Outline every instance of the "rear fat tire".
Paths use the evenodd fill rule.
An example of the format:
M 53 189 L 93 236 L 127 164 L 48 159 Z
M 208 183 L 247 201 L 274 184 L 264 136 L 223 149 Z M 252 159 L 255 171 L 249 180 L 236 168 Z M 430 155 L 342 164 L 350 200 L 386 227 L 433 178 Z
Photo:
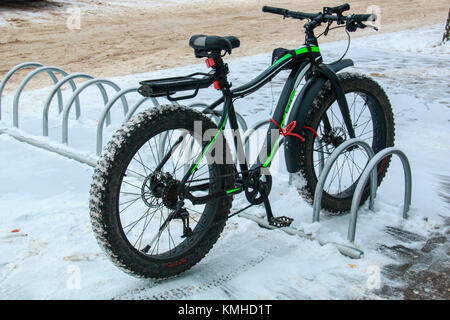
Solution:
M 203 215 L 207 214 L 211 216 L 209 224 L 225 220 L 204 232 L 200 239 L 181 255 L 173 257 L 169 257 L 165 260 L 159 258 L 155 259 L 139 251 L 130 244 L 122 229 L 117 207 L 119 192 L 123 174 L 136 151 L 153 136 L 163 131 L 178 127 L 194 130 L 194 121 L 202 121 L 203 134 L 207 129 L 218 128 L 208 117 L 192 109 L 178 106 L 167 105 L 147 110 L 135 116 L 121 127 L 114 135 L 106 147 L 100 159 L 94 172 L 90 193 L 90 211 L 91 221 L 94 233 L 100 246 L 114 264 L 126 272 L 134 276 L 148 278 L 166 278 L 174 276 L 189 269 L 201 260 L 209 251 L 218 239 L 224 227 L 232 205 L 232 196 L 221 198 L 211 201 L 206 205 Z M 232 188 L 234 184 L 234 175 L 225 178 L 215 179 L 216 183 L 212 184 L 210 192 L 217 190 Z M 212 164 L 211 175 L 220 176 L 234 173 L 234 165 L 222 164 Z M 224 139 L 224 156 L 229 150 Z
M 395 133 L 394 124 L 394 118 L 391 105 L 389 99 L 384 91 L 378 83 L 371 78 L 361 74 L 348 72 L 338 74 L 339 79 L 345 93 L 355 92 L 355 91 L 367 93 L 376 99 L 380 108 L 377 112 L 384 123 L 384 128 L 379 127 L 374 129 L 374 133 L 378 130 L 383 130 L 378 134 L 376 134 L 373 148 L 375 153 L 379 152 L 380 150 L 394 145 L 394 137 Z M 315 137 L 311 131 L 304 132 L 305 139 L 305 143 L 303 143 L 300 156 L 301 168 L 297 174 L 306 181 L 306 184 L 298 188 L 300 195 L 308 202 L 312 205 L 318 178 L 315 172 L 313 162 L 313 149 Z M 336 100 L 336 96 L 328 80 L 313 102 L 311 108 L 308 113 L 305 125 L 317 129 L 323 114 Z M 336 198 L 324 191 L 322 199 L 322 208 L 332 214 L 340 214 L 349 211 L 351 206 L 352 197 L 342 198 Z M 378 166 L 378 185 L 381 183 L 387 171 L 390 161 L 390 157 L 386 157 Z M 365 188 L 361 201 L 361 204 L 366 201 L 370 193 L 369 184 Z

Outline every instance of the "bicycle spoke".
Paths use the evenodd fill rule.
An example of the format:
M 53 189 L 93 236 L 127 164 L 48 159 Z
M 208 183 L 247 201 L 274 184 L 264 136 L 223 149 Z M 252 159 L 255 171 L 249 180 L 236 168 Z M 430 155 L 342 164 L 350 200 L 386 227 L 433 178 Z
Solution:
M 143 220 L 146 215 L 153 214 L 156 212 L 157 209 L 149 213 L 150 209 L 149 207 L 140 218 L 130 223 L 124 227 L 122 228 L 125 229 L 126 229 L 130 227 L 132 228 L 125 234 L 127 234 L 132 231 L 133 228 L 141 221 Z M 153 217 L 155 215 L 151 216 Z
M 139 151 L 138 150 L 137 154 L 140 160 L 141 161 L 139 161 L 133 157 L 133 161 L 134 160 L 141 164 L 144 170 L 145 175 L 148 176 L 149 174 L 147 172 L 147 168 L 150 172 L 154 172 L 146 166 L 143 161 L 141 156 L 140 155 Z
M 125 208 L 120 211 L 119 210 L 119 214 L 123 213 L 123 212 L 133 205 L 136 201 L 140 199 L 140 197 L 139 197 L 136 199 Z
M 123 183 L 127 184 L 128 185 L 132 186 L 140 190 L 141 190 L 141 187 L 139 187 L 124 180 L 123 179 Z

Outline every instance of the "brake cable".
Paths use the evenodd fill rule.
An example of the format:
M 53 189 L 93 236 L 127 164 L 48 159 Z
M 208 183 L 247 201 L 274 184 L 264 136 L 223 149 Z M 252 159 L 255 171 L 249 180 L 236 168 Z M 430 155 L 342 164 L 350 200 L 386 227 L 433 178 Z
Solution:
M 337 60 L 333 62 L 329 63 L 330 64 L 335 64 L 339 62 L 344 58 L 348 51 L 350 47 L 351 39 L 351 37 L 347 29 L 345 29 L 348 39 L 347 47 L 343 55 Z M 329 28 L 331 24 L 332 23 L 329 23 L 326 28 L 324 32 L 323 32 L 318 36 L 315 38 L 320 38 L 322 35 L 327 36 L 328 32 L 335 29 L 340 28 L 345 28 L 345 25 L 336 26 L 332 28 Z
M 351 39 L 349 32 L 346 30 L 345 30 L 348 37 L 348 40 L 347 47 L 344 53 L 339 59 L 334 62 L 330 63 L 333 64 L 340 62 L 343 58 L 344 58 L 348 51 L 350 47 Z

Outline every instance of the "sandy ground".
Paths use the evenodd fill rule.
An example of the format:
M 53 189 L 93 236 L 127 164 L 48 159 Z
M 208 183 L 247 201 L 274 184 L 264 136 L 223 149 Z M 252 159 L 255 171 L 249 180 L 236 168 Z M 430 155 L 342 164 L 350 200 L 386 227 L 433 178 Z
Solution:
M 46 65 L 59 66 L 69 72 L 86 72 L 96 77 L 118 76 L 189 64 L 198 62 L 188 44 L 189 36 L 198 33 L 238 36 L 241 40 L 241 47 L 233 52 L 233 58 L 271 51 L 275 47 L 298 47 L 303 41 L 302 23 L 292 20 L 283 20 L 278 16 L 261 13 L 261 7 L 265 4 L 309 12 L 319 11 L 324 5 L 337 5 L 344 2 L 331 0 L 245 1 L 213 1 L 157 6 L 158 1 L 153 1 L 151 5 L 135 7 L 136 2 L 130 1 L 80 1 L 43 1 L 25 5 L 20 1 L 1 1 L 0 6 L 0 78 L 14 65 L 27 61 L 38 61 Z M 380 32 L 389 32 L 445 22 L 449 8 L 449 0 L 376 0 L 374 4 L 380 7 Z M 71 30 L 67 27 L 68 11 L 74 9 L 74 4 L 81 10 L 80 29 Z M 366 13 L 369 4 L 366 0 L 349 1 L 353 13 Z M 347 38 L 343 30 L 335 30 L 327 37 L 320 38 L 321 42 Z M 21 79 L 20 75 L 10 80 L 6 92 L 11 92 Z M 30 87 L 49 85 L 47 81 L 33 81 Z M 374 31 L 360 31 L 351 35 L 357 37 Z

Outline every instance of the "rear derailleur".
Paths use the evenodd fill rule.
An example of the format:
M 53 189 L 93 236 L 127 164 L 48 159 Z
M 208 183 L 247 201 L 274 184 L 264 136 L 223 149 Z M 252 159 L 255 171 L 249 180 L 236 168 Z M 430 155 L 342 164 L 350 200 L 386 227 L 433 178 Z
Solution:
M 155 172 L 150 175 L 146 180 L 142 189 L 144 198 L 145 192 L 148 188 L 153 196 L 162 200 L 162 204 L 167 208 L 173 210 L 166 220 L 164 225 L 174 219 L 178 219 L 182 220 L 183 226 L 183 231 L 182 238 L 187 238 L 193 235 L 193 231 L 189 224 L 189 212 L 183 207 L 183 203 L 178 195 L 178 181 L 173 178 L 169 173 Z
M 183 224 L 183 233 L 181 237 L 182 238 L 187 238 L 193 235 L 193 231 L 189 225 L 189 215 L 188 211 L 184 208 L 178 209 L 173 219 L 181 219 Z

